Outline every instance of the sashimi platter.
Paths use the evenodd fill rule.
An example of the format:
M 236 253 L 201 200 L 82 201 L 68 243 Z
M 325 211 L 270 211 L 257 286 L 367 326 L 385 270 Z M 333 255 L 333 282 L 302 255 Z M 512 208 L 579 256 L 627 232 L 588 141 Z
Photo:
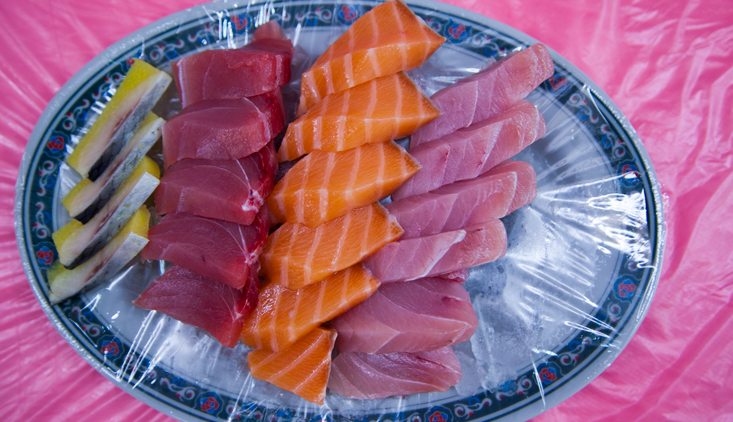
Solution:
M 214 2 L 177 13 L 121 39 L 88 64 L 60 90 L 39 120 L 26 149 L 17 185 L 16 234 L 26 273 L 44 311 L 68 343 L 103 375 L 143 402 L 180 420 L 451 422 L 467 420 L 528 420 L 576 393 L 607 368 L 633 336 L 650 304 L 661 267 L 664 230 L 659 188 L 647 154 L 631 125 L 599 87 L 547 46 L 489 18 L 435 1 L 339 1 Z

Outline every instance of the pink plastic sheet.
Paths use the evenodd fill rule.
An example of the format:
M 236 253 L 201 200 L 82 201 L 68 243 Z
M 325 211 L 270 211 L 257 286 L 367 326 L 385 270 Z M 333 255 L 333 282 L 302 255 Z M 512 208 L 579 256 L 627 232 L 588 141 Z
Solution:
M 636 128 L 651 157 L 666 198 L 667 246 L 662 274 L 653 303 L 639 331 L 611 367 L 579 393 L 536 419 L 541 421 L 610 420 L 728 420 L 733 417 L 733 230 L 729 217 L 733 199 L 733 13 L 726 1 L 609 1 L 605 2 L 516 0 L 511 2 L 470 0 L 450 0 L 452 4 L 484 14 L 539 39 L 574 64 L 604 89 Z M 200 1 L 156 2 L 139 0 L 83 2 L 76 0 L 36 1 L 7 0 L 0 3 L 0 99 L 0 163 L 0 255 L 3 263 L 0 267 L 0 396 L 5 404 L 3 420 L 116 421 L 161 421 L 170 419 L 123 392 L 88 365 L 56 332 L 36 301 L 21 266 L 13 229 L 14 187 L 22 152 L 38 117 L 59 88 L 88 61 L 118 39 L 147 24 Z

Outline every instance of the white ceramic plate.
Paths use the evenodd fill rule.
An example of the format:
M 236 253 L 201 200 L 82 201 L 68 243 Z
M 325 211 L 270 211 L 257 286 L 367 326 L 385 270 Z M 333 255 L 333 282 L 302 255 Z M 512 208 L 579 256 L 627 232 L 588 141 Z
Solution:
M 373 420 L 446 422 L 456 420 L 526 420 L 571 396 L 603 371 L 623 349 L 638 327 L 653 295 L 663 252 L 662 210 L 658 185 L 649 159 L 633 128 L 604 93 L 572 65 L 553 53 L 557 73 L 529 96 L 547 119 L 548 134 L 518 156 L 537 169 L 539 194 L 534 203 L 504 219 L 509 234 L 509 251 L 503 259 L 474 269 L 466 284 L 481 325 L 471 341 L 454 346 L 463 366 L 464 379 L 450 391 L 370 401 L 347 400 L 330 393 L 322 408 L 249 376 L 246 367 L 246 346 L 226 350 L 203 332 L 156 313 L 134 308 L 131 303 L 162 270 L 158 263 L 133 262 L 113 280 L 53 307 L 49 304 L 46 271 L 57 257 L 50 235 L 70 218 L 59 200 L 78 178 L 63 162 L 104 94 L 122 79 L 133 56 L 166 70 L 173 59 L 203 49 L 242 46 L 257 25 L 276 18 L 297 47 L 292 84 L 285 89 L 286 98 L 297 96 L 299 74 L 358 17 L 377 3 L 373 1 L 327 2 L 280 1 L 256 2 L 246 6 L 215 2 L 178 13 L 143 28 L 110 47 L 82 69 L 56 95 L 40 119 L 27 146 L 17 184 L 16 233 L 26 272 L 40 303 L 59 332 L 90 364 L 126 391 L 155 408 L 182 420 Z M 485 66 L 490 59 L 537 42 L 527 36 L 483 16 L 437 2 L 410 1 L 411 8 L 448 41 L 422 68 L 409 72 L 428 95 Z M 156 109 L 165 118 L 178 109 L 175 97 L 166 96 Z

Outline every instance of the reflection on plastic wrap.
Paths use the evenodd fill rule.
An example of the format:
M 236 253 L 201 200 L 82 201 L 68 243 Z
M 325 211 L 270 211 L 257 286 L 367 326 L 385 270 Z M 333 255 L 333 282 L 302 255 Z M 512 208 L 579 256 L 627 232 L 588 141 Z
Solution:
M 531 163 L 537 172 L 538 198 L 530 205 L 504 218 L 510 244 L 505 258 L 472 269 L 466 286 L 481 325 L 470 341 L 454 346 L 463 371 L 463 379 L 450 391 L 360 402 L 330 394 L 321 408 L 273 386 L 250 377 L 245 357 L 249 349 L 240 343 L 233 349 L 224 348 L 201 330 L 183 324 L 164 315 L 135 308 L 130 303 L 165 269 L 161 262 L 136 262 L 111 284 L 99 286 L 83 295 L 88 309 L 108 331 L 89 339 L 96 344 L 105 341 L 102 353 L 116 381 L 151 392 L 158 400 L 226 419 L 245 418 L 261 419 L 265 408 L 284 418 L 309 415 L 409 419 L 411 412 L 442 403 L 452 403 L 451 412 L 475 412 L 502 409 L 538 393 L 543 401 L 561 377 L 570 380 L 599 353 L 590 350 L 622 347 L 634 331 L 619 335 L 619 326 L 631 313 L 636 288 L 640 288 L 639 271 L 657 271 L 652 267 L 655 244 L 649 225 L 650 211 L 642 173 L 633 149 L 619 138 L 611 122 L 606 121 L 588 85 L 572 90 L 540 89 L 529 95 L 547 121 L 547 134 L 515 158 Z M 181 28 L 182 45 L 195 44 L 183 55 L 210 48 L 229 48 L 244 45 L 253 27 L 272 19 L 283 21 L 286 33 L 295 45 L 292 83 L 282 89 L 290 119 L 294 118 L 301 74 L 325 48 L 346 29 L 348 22 L 333 17 L 344 9 L 311 7 L 304 10 L 296 1 L 284 8 L 268 1 L 231 12 L 227 5 L 203 6 L 207 15 L 195 29 Z M 428 95 L 482 68 L 515 48 L 492 32 L 476 33 L 469 41 L 493 54 L 488 58 L 449 42 L 423 66 L 408 73 Z M 179 56 L 179 44 L 160 43 L 157 54 L 147 53 L 161 68 L 169 70 L 169 60 Z M 181 108 L 174 91 L 169 91 L 154 111 L 168 119 Z M 64 167 L 60 175 L 60 197 L 73 186 L 73 173 Z M 55 227 L 70 219 L 62 206 L 56 206 Z M 654 288 L 647 285 L 641 307 L 647 306 Z M 596 369 L 583 375 L 593 378 L 601 371 Z M 347 4 L 358 12 L 361 3 Z M 421 10 L 425 17 L 434 12 Z M 318 22 L 338 22 L 329 26 Z

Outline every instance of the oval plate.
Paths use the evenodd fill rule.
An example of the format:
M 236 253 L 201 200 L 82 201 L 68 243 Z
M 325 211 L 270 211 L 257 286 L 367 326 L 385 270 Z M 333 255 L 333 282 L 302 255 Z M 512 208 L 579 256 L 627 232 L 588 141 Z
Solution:
M 518 156 L 534 165 L 538 175 L 538 198 L 530 205 L 506 218 L 510 252 L 501 260 L 475 268 L 466 284 L 481 324 L 471 341 L 454 346 L 464 371 L 463 381 L 447 392 L 368 401 L 347 400 L 329 393 L 325 406 L 318 407 L 248 375 L 245 345 L 225 350 L 204 333 L 159 314 L 134 308 L 131 303 L 162 270 L 162 264 L 134 261 L 113 280 L 55 306 L 49 304 L 46 271 L 57 257 L 50 235 L 70 218 L 59 201 L 78 178 L 63 162 L 108 94 L 123 78 L 134 56 L 165 70 L 179 56 L 205 49 L 242 46 L 258 24 L 277 18 L 297 46 L 293 82 L 284 92 L 296 96 L 299 73 L 359 16 L 377 4 L 373 1 L 351 1 L 346 3 L 256 1 L 244 7 L 216 2 L 179 12 L 139 30 L 108 48 L 76 74 L 55 96 L 36 125 L 24 155 L 16 190 L 16 234 L 26 273 L 44 311 L 63 337 L 95 368 L 126 391 L 155 408 L 182 420 L 375 420 L 439 422 L 457 420 L 527 420 L 572 395 L 601 373 L 618 355 L 636 331 L 650 303 L 659 276 L 664 240 L 662 209 L 658 184 L 648 157 L 633 128 L 606 95 L 580 71 L 553 52 L 556 73 L 529 96 L 547 119 L 548 134 Z M 485 66 L 490 60 L 537 42 L 532 38 L 483 16 L 437 2 L 409 1 L 411 8 L 448 41 L 424 66 L 409 73 L 428 95 Z M 176 98 L 169 97 L 158 107 L 165 118 L 176 110 Z

